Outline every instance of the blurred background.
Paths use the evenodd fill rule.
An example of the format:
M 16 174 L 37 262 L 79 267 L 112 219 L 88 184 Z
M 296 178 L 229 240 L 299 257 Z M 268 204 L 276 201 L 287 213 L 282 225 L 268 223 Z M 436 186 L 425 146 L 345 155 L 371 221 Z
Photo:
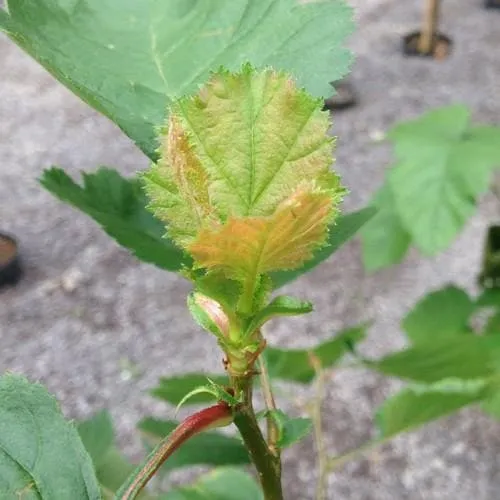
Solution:
M 80 419 L 102 408 L 110 408 L 122 447 L 131 458 L 138 458 L 141 448 L 133 426 L 146 413 L 163 417 L 172 410 L 149 397 L 146 390 L 155 386 L 159 377 L 193 369 L 210 371 L 220 369 L 220 355 L 214 338 L 196 328 L 184 304 L 190 285 L 178 277 L 137 261 L 105 235 L 89 218 L 56 200 L 36 182 L 44 168 L 58 164 L 74 176 L 103 164 L 129 175 L 148 167 L 148 160 L 112 123 L 79 100 L 0 33 L 0 231 L 15 235 L 20 245 L 25 275 L 16 286 L 0 288 L 0 367 L 40 380 L 58 397 L 67 416 Z M 445 58 L 404 57 L 401 48 L 403 36 L 421 27 L 422 1 L 350 0 L 356 11 L 357 30 L 348 42 L 357 59 L 348 80 L 357 94 L 356 106 L 333 112 L 333 132 L 337 137 L 336 166 L 350 192 L 345 201 L 346 211 L 366 206 L 393 160 L 390 145 L 381 141 L 387 129 L 402 120 L 414 118 L 436 106 L 463 103 L 470 108 L 474 122 L 500 125 L 500 10 L 485 10 L 482 1 L 443 1 L 440 30 L 453 40 L 452 52 Z M 423 258 L 413 250 L 402 264 L 370 275 L 362 269 L 359 240 L 351 241 L 322 266 L 286 288 L 287 293 L 315 302 L 316 313 L 297 319 L 272 322 L 267 335 L 277 345 L 291 347 L 312 345 L 342 328 L 367 319 L 375 320 L 363 349 L 376 357 L 405 345 L 398 322 L 421 296 L 451 281 L 473 292 L 487 226 L 498 220 L 499 202 L 491 192 L 482 199 L 479 209 L 450 249 L 434 258 Z M 490 500 L 498 497 L 500 486 L 500 425 L 476 410 L 468 410 L 402 437 L 367 457 L 350 463 L 330 477 L 330 498 L 355 500 L 420 499 Z M 345 369 L 335 374 L 329 383 L 324 408 L 327 447 L 333 452 L 342 452 L 365 441 L 373 433 L 372 410 L 398 385 L 372 373 Z M 313 498 L 315 470 L 312 439 L 285 453 L 285 487 L 289 500 Z M 297 399 L 307 396 L 305 388 L 293 389 Z M 280 401 L 292 408 L 295 402 L 285 394 Z M 187 474 L 175 472 L 171 481 L 183 480 Z

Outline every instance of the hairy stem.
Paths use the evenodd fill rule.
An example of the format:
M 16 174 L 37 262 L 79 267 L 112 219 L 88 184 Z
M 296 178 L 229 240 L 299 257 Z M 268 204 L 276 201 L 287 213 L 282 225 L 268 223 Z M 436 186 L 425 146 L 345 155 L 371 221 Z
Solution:
M 258 360 L 258 367 L 260 374 L 261 385 L 267 410 L 270 411 L 276 410 L 276 406 L 271 386 L 269 375 L 267 369 L 267 364 L 261 355 Z M 267 416 L 267 438 L 269 447 L 272 453 L 277 456 L 279 455 L 279 449 L 277 445 L 279 438 L 279 431 L 275 420 L 269 413 Z
M 257 421 L 253 407 L 252 400 L 252 380 L 251 375 L 233 377 L 233 385 L 236 394 L 243 394 L 243 402 L 234 409 L 234 422 L 240 433 L 258 473 L 265 500 L 283 500 L 283 495 L 281 481 L 281 466 L 279 457 L 272 453 L 265 440 Z

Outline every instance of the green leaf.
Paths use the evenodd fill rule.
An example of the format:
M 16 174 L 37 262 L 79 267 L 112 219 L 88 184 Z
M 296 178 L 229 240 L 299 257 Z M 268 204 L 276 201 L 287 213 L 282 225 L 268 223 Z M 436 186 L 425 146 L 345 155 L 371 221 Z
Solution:
M 145 207 L 147 201 L 137 179 L 124 179 L 114 170 L 102 167 L 92 174 L 83 173 L 83 186 L 77 185 L 62 169 L 54 168 L 45 171 L 41 179 L 41 184 L 54 195 L 63 201 L 72 205 L 92 217 L 113 238 L 120 244 L 130 250 L 140 259 L 170 271 L 179 271 L 184 265 L 190 266 L 191 260 L 177 247 L 168 239 L 164 237 L 165 229 L 164 224 L 158 221 Z
M 271 273 L 271 275 L 275 289 L 279 288 L 292 281 L 314 268 L 330 257 L 334 253 L 344 244 L 352 238 L 362 226 L 366 223 L 376 214 L 376 210 L 372 207 L 368 207 L 358 211 L 339 216 L 335 224 L 330 226 L 329 231 L 328 239 L 324 246 L 315 251 L 313 258 L 298 269 Z
M 8 4 L 9 18 L 3 13 L 0 19 L 0 29 L 6 30 L 11 39 L 36 59 L 53 75 L 90 105 L 113 120 L 151 158 L 155 157 L 156 144 L 154 128 L 163 123 L 169 98 L 191 93 L 208 77 L 209 71 L 222 65 L 232 70 L 238 69 L 243 62 L 250 61 L 257 66 L 285 69 L 296 75 L 300 84 L 317 96 L 327 95 L 330 89 L 328 82 L 342 77 L 347 71 L 351 56 L 342 46 L 344 39 L 352 30 L 351 10 L 344 2 L 335 0 L 307 3 L 284 0 L 188 0 L 163 0 L 159 2 L 126 0 L 118 2 L 114 0 L 10 0 Z
M 150 391 L 151 395 L 157 398 L 168 402 L 174 405 L 178 405 L 182 400 L 186 394 L 200 386 L 207 384 L 207 378 L 209 378 L 215 383 L 222 386 L 228 385 L 228 380 L 226 376 L 205 374 L 201 373 L 192 373 L 188 374 L 167 378 L 161 378 L 158 386 Z M 205 393 L 201 393 L 191 396 L 189 404 L 196 404 L 210 402 L 214 400 L 214 395 Z
M 411 238 L 409 234 L 403 227 L 394 203 L 394 196 L 389 185 L 386 183 L 376 194 L 372 202 L 373 206 L 377 209 L 375 216 L 364 225 L 361 231 L 362 251 L 363 262 L 365 267 L 368 271 L 375 271 L 394 264 L 400 263 L 407 253 L 411 242 Z
M 431 293 L 421 299 L 405 318 L 402 323 L 403 328 L 413 343 L 432 342 L 436 339 L 452 338 L 463 334 L 468 331 L 468 321 L 475 309 L 475 304 L 464 290 L 451 285 Z
M 109 449 L 114 445 L 114 436 L 113 425 L 110 414 L 107 410 L 102 410 L 90 418 L 77 424 L 77 429 L 81 439 L 87 451 L 91 457 L 95 467 L 99 466 Z
M 22 377 L 8 374 L 0 377 L 0 498 L 10 499 L 77 500 L 97 500 L 101 498 L 100 490 L 92 467 L 92 463 L 73 425 L 65 421 L 54 398 L 40 385 L 30 383 Z
M 118 490 L 121 485 L 128 477 L 135 467 L 123 457 L 116 446 L 113 426 L 110 414 L 107 410 L 103 410 L 86 420 L 78 423 L 77 430 L 87 451 L 91 456 L 96 472 L 98 480 L 102 487 L 105 498 L 113 498 L 113 494 Z M 149 498 L 144 492 L 139 498 L 146 500 Z
M 500 334 L 500 311 L 496 311 L 493 315 L 489 317 L 487 322 L 482 332 L 483 335 L 496 335 Z
M 485 289 L 482 293 L 476 300 L 476 305 L 478 308 L 485 307 L 495 307 L 500 308 L 500 289 Z
M 268 412 L 276 423 L 279 431 L 279 439 L 277 444 L 280 449 L 288 447 L 298 442 L 308 435 L 311 432 L 313 424 L 311 418 L 304 418 L 300 417 L 296 418 L 291 418 L 282 411 L 278 409 L 276 410 L 272 410 Z
M 290 316 L 306 314 L 312 312 L 313 308 L 312 303 L 305 301 L 301 301 L 293 297 L 287 296 L 278 296 L 272 300 L 269 304 L 256 315 L 251 322 L 246 331 L 247 334 L 250 334 L 265 323 L 275 317 L 280 316 Z
M 207 377 L 208 384 L 197 387 L 193 389 L 188 393 L 184 396 L 178 404 L 176 410 L 176 414 L 182 405 L 183 406 L 189 400 L 197 396 L 206 395 L 210 395 L 213 401 L 223 401 L 232 406 L 238 405 L 238 400 L 231 395 L 221 386 L 209 378 Z
M 385 357 L 377 361 L 366 361 L 367 366 L 386 375 L 426 383 L 433 383 L 446 378 L 469 380 L 489 377 L 495 372 L 495 361 L 500 353 L 500 337 L 495 336 L 487 337 L 472 336 L 472 335 L 438 340 L 424 344 L 421 343 Z
M 377 421 L 382 437 L 386 438 L 402 432 L 411 430 L 424 424 L 443 417 L 468 405 L 476 403 L 488 396 L 488 382 L 483 379 L 445 379 L 430 385 L 409 386 L 395 395 L 387 399 L 377 413 Z
M 481 409 L 486 413 L 492 417 L 500 420 L 500 392 L 497 386 L 493 392 L 486 398 L 482 401 L 481 405 Z
M 160 161 L 144 174 L 146 191 L 151 201 L 149 207 L 157 217 L 168 223 L 170 236 L 193 256 L 197 266 L 216 272 L 222 272 L 229 278 L 244 283 L 244 308 L 250 315 L 249 296 L 253 296 L 260 275 L 279 270 L 298 268 L 312 258 L 314 250 L 326 241 L 329 223 L 338 215 L 338 207 L 345 191 L 335 172 L 331 170 L 333 141 L 328 132 L 331 125 L 328 114 L 322 111 L 322 103 L 297 86 L 291 75 L 271 69 L 258 71 L 247 63 L 237 74 L 221 69 L 213 74 L 197 95 L 184 97 L 173 102 L 171 117 L 161 139 Z
M 230 437 L 214 431 L 200 433 L 187 441 L 176 451 L 172 454 L 162 467 L 163 471 L 170 470 L 182 467 L 202 464 L 215 466 L 230 465 L 241 465 L 248 464 L 250 461 L 248 454 L 244 446 L 240 440 L 234 437 Z M 152 418 L 145 418 L 138 424 L 138 428 L 144 433 L 144 437 L 148 445 L 152 447 L 156 446 L 160 440 L 172 432 L 179 423 L 172 421 L 160 420 Z
M 265 500 L 259 487 L 251 476 L 237 469 L 225 467 L 221 467 L 207 474 L 202 476 L 191 486 L 180 488 L 160 497 L 160 500 Z
M 263 353 L 265 357 L 268 368 L 269 374 L 272 377 L 303 383 L 307 383 L 313 380 L 316 373 L 310 361 L 310 354 L 313 354 L 319 358 L 323 368 L 328 368 L 332 366 L 341 359 L 344 354 L 350 351 L 355 343 L 359 342 L 365 338 L 365 325 L 345 330 L 330 340 L 310 349 L 301 349 L 287 350 L 270 347 L 266 347 Z
M 450 106 L 429 112 L 419 119 L 398 125 L 390 133 L 399 163 L 389 174 L 389 182 L 394 195 L 397 211 L 405 229 L 411 234 L 413 242 L 424 254 L 432 255 L 444 249 L 451 243 L 475 208 L 476 199 L 488 188 L 492 171 L 496 167 L 500 166 L 500 128 L 471 126 L 469 122 L 469 111 L 463 106 Z

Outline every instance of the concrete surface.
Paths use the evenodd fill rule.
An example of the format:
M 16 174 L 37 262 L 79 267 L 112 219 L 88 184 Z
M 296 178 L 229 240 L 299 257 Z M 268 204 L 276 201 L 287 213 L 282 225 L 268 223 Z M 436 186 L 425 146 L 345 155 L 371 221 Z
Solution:
M 56 163 L 74 174 L 101 164 L 115 166 L 128 175 L 147 166 L 145 158 L 109 121 L 93 112 L 2 36 L 0 40 L 0 227 L 20 237 L 27 276 L 16 288 L 0 291 L 0 369 L 13 370 L 42 381 L 61 400 L 66 415 L 80 419 L 105 406 L 112 411 L 124 451 L 136 458 L 140 445 L 133 431 L 136 420 L 147 414 L 172 417 L 172 409 L 152 400 L 145 392 L 162 375 L 170 375 L 187 369 L 216 370 L 220 357 L 213 338 L 195 329 L 184 304 L 189 285 L 180 279 L 138 262 L 115 245 L 92 221 L 52 198 L 35 181 L 45 167 Z M 500 13 L 482 10 L 482 1 L 444 2 L 443 31 L 455 38 L 453 56 L 442 63 L 404 59 L 400 54 L 400 36 L 418 26 L 420 1 L 356 0 L 358 30 L 350 43 L 357 56 L 352 79 L 362 99 L 358 108 L 337 114 L 334 129 L 338 137 L 337 167 L 351 191 L 345 205 L 349 209 L 363 206 L 380 183 L 391 158 L 389 148 L 372 140 L 398 120 L 413 117 L 434 106 L 463 101 L 471 107 L 475 119 L 485 123 L 500 122 Z M 479 211 L 450 250 L 436 258 L 424 260 L 413 251 L 403 265 L 368 277 L 360 266 L 359 245 L 354 240 L 317 271 L 288 287 L 288 292 L 315 302 L 318 312 L 300 319 L 276 322 L 269 332 L 270 343 L 283 346 L 309 346 L 337 329 L 367 318 L 376 319 L 364 351 L 377 355 L 400 347 L 404 341 L 397 324 L 407 309 L 423 294 L 450 281 L 472 288 L 479 265 L 484 230 L 498 212 L 498 201 L 487 195 Z M 491 500 L 500 497 L 500 426 L 473 409 L 398 439 L 366 460 L 352 462 L 330 478 L 329 499 L 370 500 L 408 499 L 443 500 Z M 332 454 L 362 443 L 373 432 L 372 411 L 396 385 L 369 373 L 345 370 L 334 374 L 324 406 L 325 442 Z M 312 499 L 315 473 L 311 440 L 285 454 L 285 485 L 288 500 Z M 286 398 L 280 399 L 286 408 L 292 405 Z M 173 482 L 187 475 L 174 473 Z M 305 398 L 306 389 L 294 392 Z

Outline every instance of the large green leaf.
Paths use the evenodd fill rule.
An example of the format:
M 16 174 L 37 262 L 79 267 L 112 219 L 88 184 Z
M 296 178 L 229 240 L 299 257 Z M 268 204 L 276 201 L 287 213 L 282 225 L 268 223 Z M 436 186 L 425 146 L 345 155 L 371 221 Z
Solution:
M 426 383 L 433 383 L 447 378 L 467 380 L 478 379 L 489 377 L 495 372 L 500 351 L 500 336 L 478 337 L 480 336 L 458 336 L 454 338 L 438 339 L 432 342 L 422 343 L 387 356 L 377 361 L 367 362 L 367 366 L 390 376 Z
M 244 465 L 250 462 L 248 454 L 241 440 L 234 437 L 227 436 L 215 431 L 201 433 L 193 437 L 182 445 L 179 449 L 172 454 L 162 467 L 164 471 L 187 466 L 204 464 L 216 466 L 231 465 Z M 138 423 L 138 428 L 143 432 L 146 442 L 151 448 L 157 445 L 159 441 L 165 437 L 177 427 L 178 422 L 147 418 Z
M 475 309 L 475 305 L 471 299 L 465 291 L 454 286 L 449 286 L 429 294 L 421 299 L 405 318 L 402 323 L 403 328 L 413 343 L 428 342 L 449 337 L 455 337 L 468 331 L 468 321 Z
M 248 60 L 258 67 L 271 66 L 293 73 L 301 84 L 318 97 L 330 92 L 329 81 L 338 79 L 347 72 L 350 60 L 349 52 L 341 45 L 352 29 L 351 11 L 343 1 L 302 2 L 287 0 L 96 0 L 9 0 L 8 5 L 9 17 L 2 13 L 0 27 L 19 45 L 36 59 L 63 83 L 92 106 L 113 120 L 149 157 L 154 157 L 156 148 L 154 127 L 163 123 L 169 98 L 191 93 L 207 78 L 209 71 L 222 65 L 232 70 L 237 69 Z
M 115 439 L 112 421 L 109 413 L 105 409 L 86 420 L 78 423 L 78 432 L 87 451 L 91 456 L 96 472 L 97 478 L 102 488 L 104 498 L 109 499 L 113 498 L 114 494 L 129 476 L 135 467 L 122 456 L 115 443 Z M 145 492 L 138 497 L 143 500 L 147 500 L 150 498 Z
M 124 178 L 114 170 L 102 167 L 94 173 L 83 173 L 83 186 L 77 185 L 62 169 L 54 168 L 45 171 L 41 179 L 41 184 L 57 197 L 82 211 L 91 217 L 102 226 L 104 230 L 120 244 L 134 253 L 139 259 L 156 265 L 161 268 L 171 271 L 179 271 L 183 265 L 189 266 L 191 261 L 181 250 L 165 237 L 165 226 L 155 218 L 145 207 L 147 200 L 137 180 Z
M 445 416 L 468 405 L 476 403 L 486 398 L 489 392 L 488 382 L 483 379 L 470 380 L 458 379 L 445 379 L 430 385 L 411 386 L 388 398 L 377 412 L 377 422 L 383 439 L 397 434 L 401 432 L 411 430 L 424 424 Z
M 226 376 L 200 373 L 191 373 L 183 375 L 166 378 L 161 378 L 158 386 L 151 390 L 151 394 L 157 398 L 168 402 L 174 405 L 178 405 L 188 393 L 201 386 L 207 385 L 207 377 L 216 384 L 221 386 L 228 385 L 228 379 Z M 213 402 L 214 398 L 213 395 L 207 392 L 201 392 L 192 396 L 185 403 L 193 404 Z
M 265 500 L 259 487 L 249 475 L 237 469 L 221 467 L 201 477 L 191 486 L 180 488 L 160 497 L 160 500 Z
M 365 223 L 367 223 L 376 213 L 376 209 L 372 207 L 368 207 L 358 211 L 339 216 L 335 224 L 330 227 L 328 239 L 324 246 L 315 251 L 313 258 L 304 265 L 298 269 L 271 273 L 274 287 L 279 288 L 303 275 L 320 264 L 327 259 L 345 243 L 351 239 Z
M 271 377 L 303 383 L 307 383 L 314 379 L 316 373 L 310 359 L 310 355 L 313 354 L 319 359 L 323 368 L 328 368 L 332 366 L 341 359 L 343 355 L 350 351 L 354 345 L 364 339 L 366 327 L 361 326 L 345 330 L 337 335 L 332 339 L 310 349 L 299 349 L 287 350 L 270 347 L 266 347 L 264 354 L 268 368 L 269 374 Z
M 30 383 L 24 378 L 13 375 L 5 375 L 0 378 L 0 499 L 45 500 L 97 500 L 101 498 L 100 490 L 92 466 L 92 462 L 83 445 L 74 426 L 65 421 L 54 398 L 40 385 Z
M 411 238 L 409 234 L 403 227 L 400 218 L 397 213 L 391 188 L 387 183 L 375 194 L 372 204 L 377 210 L 375 216 L 365 224 L 361 230 L 362 252 L 363 261 L 365 268 L 369 271 L 375 271 L 393 264 L 399 263 L 405 256 L 409 248 L 411 242 Z
M 475 203 L 478 196 L 487 190 L 493 168 L 500 166 L 500 128 L 469 125 L 469 112 L 464 106 L 451 106 L 429 112 L 419 119 L 399 125 L 390 132 L 389 136 L 394 142 L 395 151 L 400 164 L 389 173 L 389 180 L 395 199 L 396 208 L 405 229 L 411 234 L 413 242 L 423 253 L 431 255 L 446 248 L 453 240 L 475 208 Z

